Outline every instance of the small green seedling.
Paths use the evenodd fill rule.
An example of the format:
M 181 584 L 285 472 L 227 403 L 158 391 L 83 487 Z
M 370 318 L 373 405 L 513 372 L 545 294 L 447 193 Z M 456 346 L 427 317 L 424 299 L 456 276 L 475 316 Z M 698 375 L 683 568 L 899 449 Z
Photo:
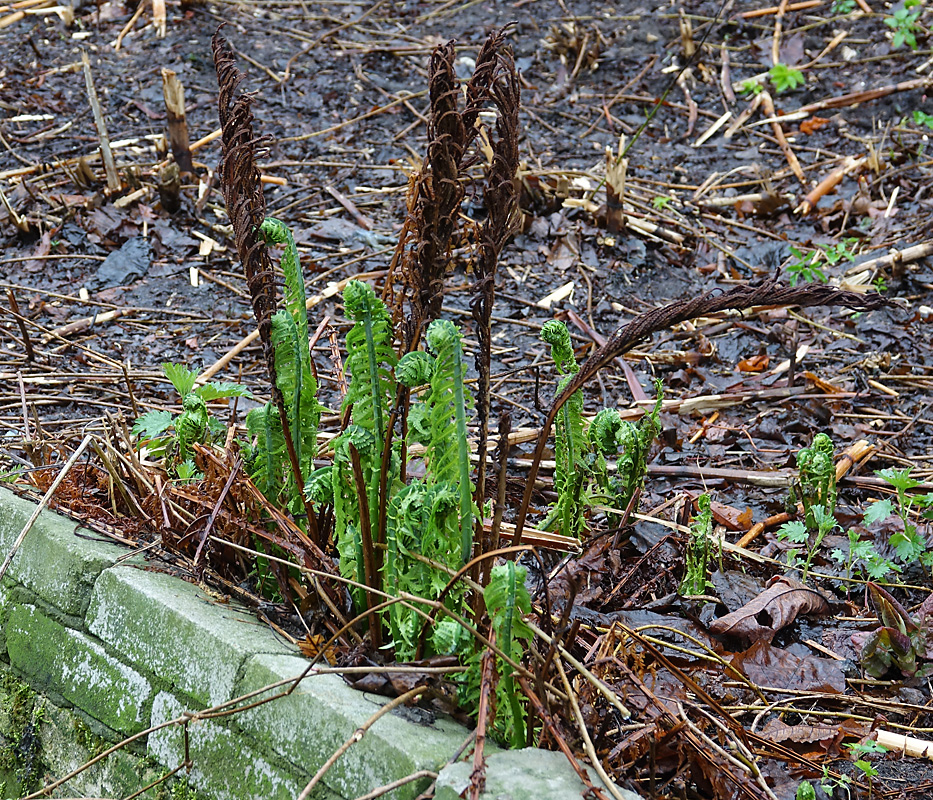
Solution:
M 162 370 L 182 399 L 182 413 L 175 415 L 167 410 L 152 410 L 138 417 L 133 426 L 132 433 L 140 437 L 137 448 L 146 447 L 151 456 L 164 457 L 167 471 L 180 480 L 187 481 L 201 477 L 194 464 L 192 446 L 196 443 L 202 444 L 225 433 L 225 427 L 210 415 L 206 404 L 214 400 L 232 397 L 251 397 L 250 391 L 240 384 L 212 382 L 195 388 L 198 372 L 180 364 L 162 363 Z
M 806 282 L 826 282 L 827 276 L 820 265 L 825 264 L 833 266 L 843 261 L 855 261 L 855 255 L 852 249 L 857 242 L 856 238 L 847 238 L 832 245 L 818 245 L 814 250 L 806 250 L 793 246 L 789 248 L 796 261 L 792 262 L 785 267 L 791 285 L 795 286 L 800 279 Z
M 898 573 L 902 572 L 902 567 L 879 554 L 874 545 L 871 541 L 862 540 L 858 532 L 850 529 L 847 533 L 849 547 L 847 554 L 837 548 L 830 553 L 830 557 L 839 564 L 843 565 L 848 579 L 855 577 L 866 577 L 871 580 L 878 581 L 884 580 L 893 572 Z
M 697 503 L 699 513 L 692 521 L 690 527 L 690 535 L 685 554 L 685 574 L 679 588 L 679 593 L 683 596 L 704 595 L 709 584 L 707 577 L 707 567 L 710 555 L 710 542 L 712 534 L 712 517 L 710 496 L 705 493 L 699 496 Z
M 783 64 L 777 63 L 769 70 L 769 77 L 778 94 L 793 90 L 805 84 L 805 77 L 801 71 Z
M 852 13 L 857 5 L 856 0 L 834 0 L 831 9 L 831 14 L 845 16 Z
M 913 111 L 913 119 L 916 124 L 923 125 L 933 130 L 933 114 L 928 114 L 918 109 Z
M 655 210 L 662 211 L 666 209 L 671 203 L 671 198 L 668 196 L 655 196 L 651 202 L 652 206 Z
M 802 781 L 798 786 L 795 795 L 795 800 L 816 800 L 816 794 L 813 785 L 807 781 Z
M 910 476 L 911 468 L 901 469 L 889 468 L 875 472 L 896 490 L 896 504 L 889 498 L 875 503 L 869 507 L 864 516 L 863 523 L 867 526 L 883 521 L 895 515 L 901 520 L 903 530 L 896 532 L 889 537 L 888 543 L 894 549 L 898 559 L 905 565 L 910 565 L 918 562 L 933 573 L 933 552 L 928 548 L 925 536 L 921 533 L 913 522 L 912 513 L 915 509 L 923 520 L 933 520 L 933 494 L 919 495 L 912 495 L 907 492 L 921 484 Z
M 922 8 L 914 8 L 920 5 L 920 0 L 905 0 L 903 7 L 895 11 L 892 15 L 885 18 L 883 23 L 893 30 L 892 49 L 897 49 L 906 43 L 912 50 L 916 50 L 918 46 L 916 36 L 922 29 L 918 22 L 922 12 Z
M 764 88 L 763 83 L 759 80 L 748 79 L 741 84 L 740 91 L 747 96 L 754 96 L 760 94 Z

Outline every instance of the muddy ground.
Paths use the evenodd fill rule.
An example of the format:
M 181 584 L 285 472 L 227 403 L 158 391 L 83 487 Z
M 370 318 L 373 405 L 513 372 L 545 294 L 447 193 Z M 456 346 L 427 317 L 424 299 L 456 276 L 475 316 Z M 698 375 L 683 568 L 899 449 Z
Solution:
M 821 277 L 845 288 L 882 292 L 900 304 L 861 315 L 838 309 L 764 309 L 738 317 L 699 320 L 657 336 L 588 386 L 586 408 L 631 408 L 661 377 L 667 401 L 641 508 L 649 515 L 675 493 L 709 491 L 727 507 L 718 519 L 732 538 L 786 507 L 786 486 L 754 486 L 741 475 L 788 468 L 817 431 L 829 432 L 838 452 L 864 438 L 877 450 L 841 484 L 839 517 L 852 525 L 886 486 L 871 470 L 910 467 L 917 481 L 931 482 L 933 261 L 933 200 L 928 138 L 933 132 L 929 11 L 897 29 L 894 5 L 824 2 L 776 15 L 763 4 L 592 2 L 258 2 L 222 2 L 169 2 L 162 36 L 147 5 L 130 28 L 134 5 L 111 2 L 0 6 L 0 307 L 0 465 L 5 472 L 29 466 L 41 443 L 73 447 L 85 432 L 104 430 L 105 419 L 168 406 L 177 400 L 158 366 L 167 361 L 208 369 L 255 328 L 217 181 L 220 139 L 198 142 L 218 129 L 217 88 L 209 41 L 220 25 L 236 51 L 268 150 L 261 160 L 269 214 L 289 222 L 298 243 L 310 294 L 328 294 L 314 309 L 312 328 L 328 319 L 315 351 L 318 375 L 333 409 L 339 402 L 331 345 L 348 328 L 331 284 L 364 272 L 379 286 L 402 225 L 409 177 L 426 152 L 427 63 L 435 45 L 454 38 L 462 77 L 468 78 L 479 46 L 492 29 L 512 22 L 509 36 L 522 80 L 521 225 L 503 255 L 493 316 L 493 419 L 511 409 L 513 429 L 539 427 L 556 382 L 537 330 L 555 315 L 567 319 L 580 355 L 644 309 L 769 275 L 782 266 L 795 276 L 819 248 Z M 163 69 L 173 70 L 183 85 L 194 165 L 174 214 L 160 200 L 159 175 L 167 160 Z M 634 137 L 661 97 L 664 101 L 627 153 L 625 227 L 610 230 L 602 183 L 608 156 Z M 444 311 L 471 335 L 466 247 L 452 252 Z M 85 52 L 113 148 L 121 186 L 108 190 L 82 64 Z M 251 345 L 216 376 L 246 383 L 261 401 L 266 379 L 258 345 Z M 927 797 L 930 775 L 904 786 L 904 765 L 885 773 L 896 796 Z M 799 778 L 780 766 L 770 777 L 779 797 L 791 796 Z M 775 61 L 799 69 L 801 84 L 784 90 L 780 76 L 766 78 Z M 754 547 L 780 558 L 783 547 L 770 530 Z M 827 195 L 805 197 L 834 172 L 845 173 Z M 482 197 L 468 192 L 463 215 L 481 219 Z M 710 785 L 682 775 L 672 782 L 695 795 Z M 927 687 L 897 702 L 928 703 Z M 547 309 L 540 302 L 561 286 L 569 289 Z M 63 326 L 117 310 L 74 331 Z M 925 595 L 911 589 L 901 599 L 916 606 Z M 658 542 L 646 522 L 643 551 Z M 638 602 L 665 594 L 663 580 Z M 899 29 L 915 39 L 893 47 Z M 782 121 L 768 122 L 768 98 Z

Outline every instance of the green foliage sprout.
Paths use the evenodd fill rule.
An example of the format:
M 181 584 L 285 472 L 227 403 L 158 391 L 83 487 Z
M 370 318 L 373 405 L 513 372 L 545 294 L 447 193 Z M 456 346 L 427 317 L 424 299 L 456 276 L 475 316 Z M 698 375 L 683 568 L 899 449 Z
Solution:
M 771 67 L 768 73 L 770 80 L 778 94 L 793 90 L 805 84 L 805 77 L 801 71 L 780 63 L 777 63 Z
M 568 536 L 579 536 L 583 523 L 583 508 L 585 504 L 582 496 L 584 477 L 584 452 L 586 448 L 583 426 L 583 393 L 577 390 L 562 407 L 555 423 L 555 460 L 554 487 L 559 497 L 555 509 L 559 532 Z M 560 377 L 555 394 L 560 394 L 579 369 L 566 325 L 558 320 L 550 320 L 541 329 L 541 339 L 551 346 L 551 356 Z
M 196 469 L 193 459 L 193 445 L 207 443 L 224 434 L 226 428 L 209 414 L 207 403 L 214 400 L 232 397 L 252 397 L 246 387 L 234 383 L 212 382 L 196 387 L 198 372 L 180 364 L 162 363 L 162 370 L 182 399 L 182 412 L 176 416 L 166 410 L 153 410 L 139 416 L 134 422 L 132 433 L 139 437 L 137 448 L 146 448 L 152 457 L 165 457 L 166 471 L 181 481 L 196 480 L 203 476 Z
M 906 44 L 914 51 L 918 46 L 916 35 L 923 30 L 918 21 L 923 11 L 922 7 L 917 8 L 920 4 L 920 0 L 905 0 L 903 7 L 894 11 L 892 15 L 886 17 L 883 23 L 893 30 L 892 48 L 897 49 Z
M 708 494 L 704 493 L 699 496 L 697 503 L 699 512 L 690 525 L 690 533 L 685 555 L 685 574 L 679 588 L 679 593 L 684 596 L 700 595 L 705 593 L 709 583 L 707 576 L 707 569 L 710 553 L 710 541 L 712 533 L 712 523 L 711 500 Z
M 833 445 L 829 436 L 823 432 L 816 434 L 809 448 L 803 448 L 797 453 L 798 483 L 801 504 L 804 511 L 804 521 L 792 521 L 781 526 L 777 533 L 778 538 L 802 546 L 807 553 L 802 565 L 802 581 L 806 581 L 810 566 L 824 539 L 836 526 L 835 512 L 837 497 L 836 475 L 833 460 Z M 798 550 L 794 549 L 788 552 L 788 565 L 794 567 L 801 566 L 797 561 Z

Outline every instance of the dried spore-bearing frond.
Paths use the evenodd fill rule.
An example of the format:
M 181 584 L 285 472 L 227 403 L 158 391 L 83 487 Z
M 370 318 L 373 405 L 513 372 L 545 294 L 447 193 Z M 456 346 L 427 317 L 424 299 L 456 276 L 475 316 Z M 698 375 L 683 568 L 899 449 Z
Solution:
M 267 362 L 274 377 L 274 359 L 271 341 L 271 318 L 275 308 L 275 290 L 273 266 L 267 247 L 258 234 L 265 215 L 265 205 L 256 158 L 263 141 L 253 134 L 252 95 L 243 93 L 236 97 L 236 90 L 244 76 L 236 67 L 232 47 L 218 32 L 212 37 L 212 47 L 219 88 L 218 105 L 222 131 L 223 154 L 220 168 L 221 186 L 237 249 L 244 271 Z

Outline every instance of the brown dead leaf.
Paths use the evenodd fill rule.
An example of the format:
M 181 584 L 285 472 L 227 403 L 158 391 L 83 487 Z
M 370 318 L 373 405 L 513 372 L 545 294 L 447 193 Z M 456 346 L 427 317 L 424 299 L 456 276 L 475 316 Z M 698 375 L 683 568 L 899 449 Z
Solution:
M 768 368 L 770 361 L 770 357 L 766 354 L 762 355 L 758 355 L 739 361 L 737 365 L 738 370 L 742 372 L 753 373 L 759 373 L 764 371 Z
M 749 527 L 752 516 L 752 511 L 749 507 L 743 512 L 731 506 L 712 500 L 710 506 L 711 512 L 716 523 L 724 526 L 731 531 L 745 531 Z
M 816 116 L 815 116 L 802 122 L 799 127 L 801 132 L 806 135 L 810 135 L 821 128 L 828 124 L 830 120 Z
M 826 598 L 818 591 L 786 577 L 778 577 L 759 595 L 743 607 L 716 620 L 708 628 L 714 634 L 734 636 L 749 641 L 770 641 L 779 630 L 794 621 L 798 615 L 824 615 L 830 613 L 830 605 Z
M 779 719 L 773 718 L 765 725 L 761 732 L 765 736 L 771 740 L 779 743 L 789 741 L 797 743 L 811 743 L 835 738 L 837 734 L 837 727 L 827 725 L 788 725 Z
M 765 641 L 756 641 L 751 647 L 733 657 L 731 663 L 757 685 L 799 691 L 812 691 L 828 693 L 841 693 L 845 691 L 845 677 L 838 661 L 806 655 L 801 656 L 773 646 Z

